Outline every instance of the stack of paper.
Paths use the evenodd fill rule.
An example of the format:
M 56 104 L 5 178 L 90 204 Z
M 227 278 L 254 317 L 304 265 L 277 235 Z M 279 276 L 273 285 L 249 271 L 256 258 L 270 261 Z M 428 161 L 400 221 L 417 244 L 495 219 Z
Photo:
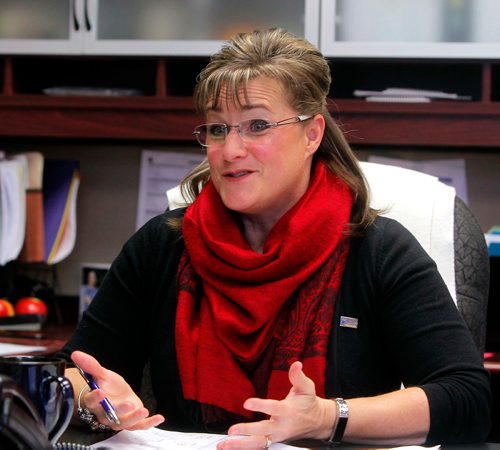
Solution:
M 197 433 L 187 433 L 163 430 L 158 428 L 153 428 L 146 430 L 140 430 L 132 431 L 124 430 L 116 434 L 110 438 L 90 446 L 96 449 L 104 447 L 111 450 L 125 449 L 128 450 L 160 449 L 177 450 L 184 450 L 188 448 L 195 450 L 210 450 L 215 449 L 218 442 L 230 439 L 238 439 L 241 437 L 217 434 Z M 440 448 L 440 444 L 432 447 L 412 446 L 392 447 L 392 450 L 414 450 L 421 449 L 436 450 Z M 273 443 L 269 448 L 272 450 L 282 450 L 304 448 L 282 443 Z
M 354 90 L 354 97 L 364 97 L 366 101 L 377 102 L 428 103 L 434 100 L 450 100 L 454 101 L 459 100 L 471 100 L 471 96 L 462 96 L 455 93 L 447 93 L 442 91 L 402 88 L 388 88 L 381 91 L 363 90 Z

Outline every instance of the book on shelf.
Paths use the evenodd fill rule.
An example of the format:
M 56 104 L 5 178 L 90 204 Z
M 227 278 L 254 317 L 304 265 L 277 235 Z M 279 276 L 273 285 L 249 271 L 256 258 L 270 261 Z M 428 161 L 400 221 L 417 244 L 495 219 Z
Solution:
M 43 182 L 44 236 L 45 255 L 44 260 L 50 264 L 55 264 L 68 256 L 74 247 L 76 239 L 76 200 L 80 181 L 79 162 L 74 160 L 47 160 L 44 167 Z
M 44 261 L 45 248 L 44 247 L 44 229 L 42 225 L 44 221 L 43 207 L 42 186 L 44 159 L 43 155 L 39 152 L 28 152 L 24 154 L 27 161 L 27 174 L 26 201 L 26 218 L 25 237 L 24 244 L 18 259 L 19 261 L 28 263 Z
M 75 160 L 44 159 L 40 152 L 29 152 L 11 156 L 11 160 L 0 161 L 0 265 L 15 259 L 24 263 L 42 263 L 55 264 L 67 257 L 73 249 L 76 241 L 76 203 L 80 179 L 79 162 Z

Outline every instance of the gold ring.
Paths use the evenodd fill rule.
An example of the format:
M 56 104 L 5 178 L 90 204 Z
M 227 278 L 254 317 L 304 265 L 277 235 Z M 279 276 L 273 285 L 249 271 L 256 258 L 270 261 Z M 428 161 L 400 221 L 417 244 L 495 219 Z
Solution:
M 269 449 L 269 448 L 272 444 L 273 443 L 271 439 L 270 435 L 267 435 L 265 436 L 266 442 L 264 449 Z

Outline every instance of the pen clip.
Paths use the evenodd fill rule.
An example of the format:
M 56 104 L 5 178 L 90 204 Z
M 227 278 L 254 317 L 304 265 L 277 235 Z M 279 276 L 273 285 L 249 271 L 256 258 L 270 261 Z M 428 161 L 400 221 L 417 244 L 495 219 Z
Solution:
M 86 372 L 76 364 L 75 365 L 75 366 L 78 370 L 88 386 L 91 390 L 94 390 L 99 388 L 97 384 L 91 375 Z

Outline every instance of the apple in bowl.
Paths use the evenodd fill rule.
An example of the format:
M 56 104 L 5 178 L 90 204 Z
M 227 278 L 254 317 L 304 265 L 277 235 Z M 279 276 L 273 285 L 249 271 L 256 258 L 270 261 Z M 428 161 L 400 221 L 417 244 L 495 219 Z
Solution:
M 14 316 L 15 312 L 13 305 L 6 299 L 2 298 L 1 300 L 0 298 L 0 317 L 7 317 Z
M 15 304 L 14 309 L 16 315 L 27 314 L 34 314 L 43 316 L 47 316 L 48 312 L 47 306 L 42 300 L 35 297 L 23 297 L 18 300 Z

